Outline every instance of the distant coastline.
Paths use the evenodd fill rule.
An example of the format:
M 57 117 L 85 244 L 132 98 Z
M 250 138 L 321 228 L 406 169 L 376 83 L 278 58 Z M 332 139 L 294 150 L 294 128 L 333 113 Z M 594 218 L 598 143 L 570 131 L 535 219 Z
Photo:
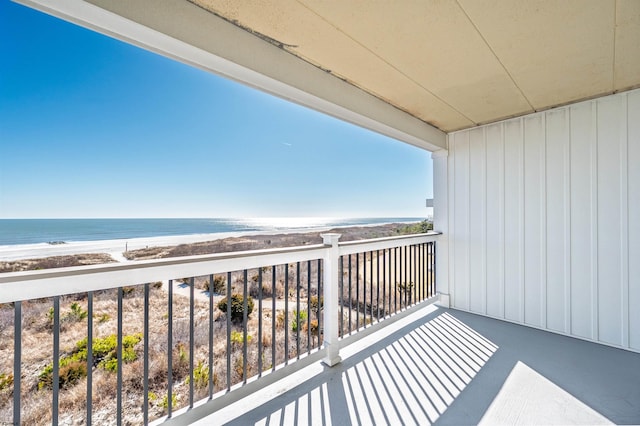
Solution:
M 149 247 L 176 246 L 182 244 L 192 244 L 229 238 L 250 236 L 320 232 L 327 230 L 354 227 L 377 227 L 393 223 L 414 223 L 425 219 L 417 218 L 377 218 L 372 222 L 363 222 L 368 219 L 354 219 L 325 221 L 325 226 L 294 227 L 264 226 L 255 226 L 257 230 L 248 229 L 223 232 L 186 234 L 178 235 L 160 235 L 145 237 L 65 241 L 61 239 L 51 240 L 55 243 L 45 241 L 36 243 L 16 244 L 0 244 L 0 261 L 11 261 L 25 259 L 72 255 L 91 253 L 106 253 L 111 255 L 115 260 L 124 261 L 123 252 L 144 249 Z M 119 219 L 102 219 L 107 222 Z M 230 225 L 227 229 L 234 229 Z M 316 225 L 321 223 L 317 220 Z M 0 220 L 1 224 L 5 220 Z M 360 221 L 365 223 L 356 223 Z
M 379 225 L 389 223 L 409 223 L 425 219 L 418 217 L 383 217 L 381 218 L 192 218 L 108 219 L 0 219 L 0 246 L 23 245 L 45 243 L 60 245 L 76 242 L 115 240 L 128 240 L 146 238 L 200 235 L 223 234 L 246 232 L 277 232 L 348 226 Z

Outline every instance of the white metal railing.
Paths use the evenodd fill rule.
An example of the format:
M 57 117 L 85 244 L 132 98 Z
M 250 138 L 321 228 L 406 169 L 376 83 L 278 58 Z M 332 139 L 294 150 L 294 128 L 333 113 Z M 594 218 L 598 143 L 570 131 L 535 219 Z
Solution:
M 125 365 L 127 336 L 124 331 L 123 302 L 129 289 L 136 289 L 139 298 L 144 298 L 141 326 L 142 332 L 136 347 L 143 360 L 142 395 L 138 395 L 142 408 L 142 422 L 148 423 L 155 414 L 149 412 L 155 381 L 150 376 L 150 344 L 162 337 L 150 333 L 150 300 L 153 296 L 151 283 L 168 282 L 166 320 L 166 368 L 165 421 L 173 416 L 177 405 L 173 398 L 177 386 L 188 387 L 188 413 L 175 417 L 173 421 L 186 422 L 192 416 L 215 410 L 215 404 L 196 404 L 193 399 L 208 390 L 208 399 L 238 399 L 263 385 L 287 374 L 287 365 L 296 363 L 297 368 L 321 358 L 329 366 L 339 362 L 340 339 L 380 320 L 381 305 L 384 318 L 435 295 L 435 244 L 437 233 L 339 243 L 339 234 L 323 234 L 324 244 L 311 246 L 196 256 L 0 274 L 0 308 L 12 304 L 14 317 L 13 390 L 12 407 L 1 412 L 12 412 L 13 420 L 0 417 L 0 422 L 21 423 L 23 402 L 35 388 L 33 383 L 23 382 L 23 301 L 52 298 L 50 314 L 53 345 L 50 378 L 37 392 L 51 392 L 53 424 L 67 414 L 58 412 L 61 384 L 62 351 L 70 358 L 69 349 L 60 347 L 61 318 L 66 295 L 75 295 L 83 309 L 86 305 L 86 348 L 82 362 L 86 364 L 86 424 L 92 423 L 93 376 L 105 358 L 93 348 L 95 332 L 94 299 L 111 289 L 117 304 L 117 343 L 114 356 L 117 379 L 115 416 L 120 423 L 126 398 L 133 398 L 125 386 L 129 381 Z M 242 295 L 242 311 L 237 323 L 232 321 L 231 306 L 223 317 L 214 315 L 216 302 L 224 296 L 228 302 L 236 292 Z M 223 276 L 226 286 L 223 295 L 208 291 L 205 301 L 195 298 L 196 277 L 207 277 L 211 291 L 218 276 Z M 224 386 L 216 385 L 214 350 L 215 342 L 226 342 L 226 354 Z M 183 276 L 188 293 L 185 298 L 184 317 L 177 313 L 174 281 Z M 257 301 L 257 312 L 250 325 L 247 287 L 251 278 Z M 182 348 L 173 329 L 184 324 L 188 332 L 188 341 Z M 196 344 L 195 333 L 208 323 L 207 344 Z M 195 353 L 207 354 L 208 363 L 195 365 Z M 231 376 L 233 359 L 241 380 L 235 385 Z M 396 299 L 399 293 L 401 302 L 391 310 L 392 294 Z M 179 375 L 176 361 L 188 364 Z M 284 294 L 279 298 L 276 289 L 281 283 Z M 252 356 L 257 357 L 258 366 L 248 363 Z M 281 314 L 284 326 L 275 330 Z M 352 315 L 365 318 L 353 324 Z M 283 334 L 285 343 L 281 351 L 278 346 Z M 200 375 L 208 374 L 204 386 Z M 199 394 L 195 386 L 206 388 Z M 271 298 L 264 298 L 265 292 L 271 292 Z M 359 282 L 352 286 L 352 276 Z

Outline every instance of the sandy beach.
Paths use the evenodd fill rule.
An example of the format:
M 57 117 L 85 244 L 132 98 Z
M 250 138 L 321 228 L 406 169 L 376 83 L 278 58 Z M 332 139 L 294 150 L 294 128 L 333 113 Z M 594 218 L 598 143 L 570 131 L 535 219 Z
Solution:
M 6 261 L 57 256 L 91 253 L 107 253 L 113 256 L 116 261 L 126 261 L 122 253 L 129 250 L 134 250 L 157 246 L 173 246 L 240 236 L 244 234 L 256 234 L 256 232 L 230 232 L 228 233 L 202 234 L 141 238 L 92 241 L 86 241 L 66 242 L 62 244 L 52 244 L 44 243 L 0 246 L 0 261 Z
M 154 247 L 171 247 L 186 244 L 193 244 L 216 241 L 241 237 L 260 237 L 263 241 L 265 237 L 274 236 L 274 242 L 273 247 L 277 247 L 278 238 L 284 236 L 300 235 L 302 244 L 302 238 L 314 233 L 333 231 L 345 233 L 343 240 L 367 238 L 373 238 L 394 232 L 397 228 L 407 224 L 373 224 L 375 225 L 352 226 L 333 228 L 318 228 L 292 229 L 284 231 L 255 231 L 202 234 L 140 238 L 93 241 L 72 241 L 59 244 L 40 243 L 36 244 L 8 245 L 0 245 L 0 261 L 7 262 L 28 259 L 38 259 L 56 256 L 65 256 L 83 254 L 105 253 L 111 256 L 115 261 L 122 262 L 127 261 L 123 253 Z

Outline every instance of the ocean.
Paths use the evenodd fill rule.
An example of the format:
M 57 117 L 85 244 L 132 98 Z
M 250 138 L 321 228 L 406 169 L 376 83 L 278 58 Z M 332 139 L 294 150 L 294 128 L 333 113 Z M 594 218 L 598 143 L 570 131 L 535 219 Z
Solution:
M 0 245 L 7 245 L 72 242 L 77 241 L 92 241 L 169 236 L 234 232 L 302 230 L 306 228 L 329 228 L 347 226 L 368 225 L 399 222 L 418 222 L 425 218 L 397 217 L 386 218 L 267 218 L 233 219 L 207 218 L 133 219 L 0 219 Z

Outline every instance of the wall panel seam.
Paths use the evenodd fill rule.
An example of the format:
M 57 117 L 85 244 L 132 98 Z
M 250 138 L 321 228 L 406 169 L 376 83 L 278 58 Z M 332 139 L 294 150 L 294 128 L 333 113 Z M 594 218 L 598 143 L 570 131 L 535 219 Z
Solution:
M 598 257 L 599 253 L 598 242 L 598 143 L 598 125 L 597 121 L 598 113 L 598 106 L 597 101 L 591 101 L 591 136 L 590 140 L 591 158 L 591 251 L 591 261 L 592 271 L 591 282 L 592 304 L 592 338 L 599 342 L 599 321 L 598 274 Z
M 541 115 L 542 139 L 540 149 L 540 198 L 540 234 L 541 238 L 540 245 L 540 272 L 539 276 L 541 281 L 540 286 L 540 308 L 539 306 L 540 323 L 542 327 L 547 328 L 547 258 L 547 242 L 548 238 L 547 233 L 547 190 L 546 185 L 547 175 L 547 153 L 548 131 L 546 119 L 547 113 Z
M 630 338 L 629 327 L 629 271 L 628 267 L 629 261 L 628 190 L 628 100 L 627 94 L 619 95 L 621 111 L 620 116 L 620 130 L 619 134 L 620 142 L 620 183 L 621 187 L 620 194 L 620 212 L 621 216 L 620 220 L 621 224 L 620 234 L 621 240 L 621 257 L 620 261 L 621 273 L 621 335 L 622 346 L 629 347 Z
M 564 330 L 567 334 L 572 332 L 572 324 L 571 320 L 572 312 L 571 298 L 572 298 L 571 286 L 572 282 L 571 263 L 571 257 L 572 253 L 571 246 L 572 237 L 571 226 L 571 170 L 572 164 L 571 160 L 572 134 L 571 110 L 568 108 L 565 117 L 566 135 L 566 139 L 563 152 L 564 156 L 564 216 L 563 220 L 565 233 L 563 242 L 564 256 L 564 292 L 565 296 L 564 313 Z
M 483 313 L 487 314 L 487 295 L 488 291 L 487 284 L 487 227 L 488 225 L 487 208 L 488 203 L 487 198 L 488 191 L 487 190 L 487 160 L 488 156 L 487 149 L 487 136 L 486 127 L 483 127 L 483 132 L 482 136 L 484 152 L 483 179 L 484 183 L 483 190 L 483 197 L 480 198 L 483 200 L 483 206 L 484 224 L 482 232 L 483 245 L 483 249 L 481 254 L 482 258 L 481 262 L 483 279 Z
M 519 142 L 520 146 L 521 168 L 519 176 L 519 195 L 518 204 L 520 220 L 519 233 L 519 241 L 520 245 L 519 256 L 519 264 L 520 280 L 519 284 L 520 290 L 519 295 L 520 313 L 520 321 L 525 324 L 525 255 L 525 226 L 526 214 L 524 206 L 525 202 L 525 131 L 525 125 L 524 118 L 520 118 L 520 138 Z
M 506 191 L 505 184 L 505 124 L 501 122 L 500 129 L 500 142 L 501 164 L 499 178 L 499 183 L 501 187 L 499 202 L 500 206 L 499 211 L 501 227 L 500 246 L 499 258 L 501 263 L 500 283 L 501 289 L 501 308 L 502 318 L 505 318 L 506 293 L 506 285 L 505 281 L 506 271 L 505 272 L 506 264 L 505 256 L 506 248 L 506 239 L 505 235 L 506 231 L 505 204 Z

